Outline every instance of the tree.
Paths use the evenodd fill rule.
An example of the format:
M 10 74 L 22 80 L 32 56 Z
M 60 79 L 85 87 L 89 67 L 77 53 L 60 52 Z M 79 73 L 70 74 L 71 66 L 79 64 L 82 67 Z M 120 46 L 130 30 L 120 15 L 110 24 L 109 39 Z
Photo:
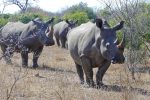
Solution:
M 24 13 L 27 9 L 30 4 L 31 4 L 31 0 L 5 0 L 6 3 L 10 5 L 13 4 L 17 5 L 21 10 L 22 13 Z M 35 1 L 36 0 L 34 0 L 34 1 Z
M 61 12 L 64 13 L 72 13 L 72 14 L 78 11 L 79 12 L 83 12 L 87 13 L 88 18 L 90 19 L 94 19 L 96 16 L 96 15 L 93 10 L 92 8 L 88 7 L 87 3 L 80 2 L 79 4 L 74 5 L 67 9 Z
M 125 23 L 124 32 L 126 32 L 126 36 L 128 40 L 127 62 L 128 68 L 132 71 L 132 75 L 134 79 L 134 69 L 137 65 L 138 64 L 143 64 L 143 61 L 145 64 L 145 60 L 147 57 L 147 52 L 150 52 L 149 50 L 150 50 L 148 46 L 146 44 L 149 39 L 145 39 L 144 36 L 146 36 L 146 37 L 150 35 L 150 31 L 149 33 L 150 27 L 149 28 L 150 22 L 150 4 L 149 4 L 145 2 L 141 2 L 138 0 L 115 0 L 115 3 L 111 3 L 110 0 L 103 0 L 101 1 L 106 5 L 107 9 L 106 9 L 99 15 L 103 16 L 104 14 L 104 18 L 108 18 L 107 20 L 115 22 L 115 21 L 124 20 L 126 24 Z M 109 15 L 111 16 L 107 17 L 109 13 Z M 99 1 L 101 2 L 100 0 Z M 108 13 L 105 13 L 106 12 Z
M 75 21 L 78 20 L 78 25 L 79 25 L 88 21 L 89 20 L 88 17 L 87 13 L 83 12 L 75 11 L 77 12 L 71 13 L 68 14 L 68 13 L 64 15 L 64 19 L 70 19 Z

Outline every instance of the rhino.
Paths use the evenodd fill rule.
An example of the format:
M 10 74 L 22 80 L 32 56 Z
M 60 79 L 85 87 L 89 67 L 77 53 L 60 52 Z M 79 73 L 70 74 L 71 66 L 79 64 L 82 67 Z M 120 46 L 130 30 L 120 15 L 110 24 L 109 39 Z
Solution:
M 104 86 L 102 80 L 105 73 L 109 67 L 112 62 L 114 64 L 117 63 L 121 64 L 124 63 L 125 59 L 124 55 L 123 55 L 125 43 L 125 38 L 124 34 L 123 37 L 120 43 L 119 43 L 115 32 L 123 28 L 124 22 L 125 21 L 122 21 L 118 24 L 111 28 L 107 22 L 108 21 L 103 21 L 102 19 L 98 18 L 97 20 L 96 18 L 96 23 L 88 22 L 79 26 L 75 28 L 70 31 L 69 32 L 67 36 L 68 44 L 68 49 L 73 60 L 76 66 L 77 71 L 80 81 L 81 84 L 84 84 L 84 74 L 85 72 L 86 82 L 90 87 L 95 87 L 93 86 L 99 87 Z M 98 70 L 96 74 L 96 86 L 93 80 L 93 68 L 96 68 L 97 66 Z
M 21 53 L 22 61 L 22 66 L 28 66 L 28 53 L 33 52 L 33 68 L 37 68 L 38 67 L 38 63 L 37 62 L 40 55 L 42 51 L 44 46 L 51 46 L 55 44 L 54 40 L 53 39 L 53 25 L 50 30 L 49 28 L 49 24 L 50 24 L 53 22 L 54 18 L 52 18 L 48 21 L 47 22 L 43 22 L 40 18 L 35 18 L 35 19 L 26 24 L 23 23 L 19 21 L 17 22 L 8 22 L 5 26 L 1 28 L 0 33 L 1 38 L 0 39 L 0 43 L 1 49 L 3 53 L 4 56 L 3 56 L 6 62 L 7 63 L 11 63 L 10 55 L 14 54 L 13 53 L 13 52 L 17 52 Z
M 72 21 L 64 20 L 66 21 L 62 21 L 54 25 L 54 34 L 56 41 L 57 45 L 63 47 L 61 48 L 66 48 L 67 34 L 69 30 L 75 27 L 78 21 Z

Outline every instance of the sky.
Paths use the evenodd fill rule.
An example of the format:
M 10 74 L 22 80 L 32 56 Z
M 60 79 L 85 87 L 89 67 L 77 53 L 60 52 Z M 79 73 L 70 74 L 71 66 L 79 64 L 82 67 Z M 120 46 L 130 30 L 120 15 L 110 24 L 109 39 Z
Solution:
M 64 9 L 73 5 L 77 4 L 81 2 L 87 3 L 89 7 L 93 7 L 95 9 L 102 7 L 100 2 L 97 1 L 99 0 L 38 0 L 38 2 L 33 2 L 34 6 L 37 6 L 46 11 L 53 12 L 59 12 Z M 18 6 L 14 5 L 10 5 L 6 7 L 4 11 L 4 13 L 14 13 L 18 11 L 19 10 Z M 2 2 L 4 0 L 0 0 L 0 10 L 1 12 L 3 7 Z

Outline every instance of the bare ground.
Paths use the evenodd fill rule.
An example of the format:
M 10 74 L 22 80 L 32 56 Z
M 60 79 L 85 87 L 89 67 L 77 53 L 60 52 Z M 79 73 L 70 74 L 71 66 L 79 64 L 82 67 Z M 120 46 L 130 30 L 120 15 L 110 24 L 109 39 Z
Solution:
M 142 72 L 138 71 L 135 75 L 136 80 L 131 79 L 131 74 L 127 68 L 126 69 L 126 64 L 119 65 L 115 64 L 110 66 L 110 67 L 104 76 L 104 80 L 103 78 L 104 83 L 109 87 L 101 89 L 89 88 L 85 86 L 87 85 L 80 85 L 79 82 L 78 76 L 76 72 L 75 66 L 67 50 L 56 47 L 58 46 L 53 46 L 51 47 L 45 47 L 44 50 L 41 55 L 39 61 L 39 68 L 35 69 L 32 69 L 32 54 L 29 55 L 29 67 L 27 68 L 22 68 L 21 65 L 21 58 L 19 54 L 14 54 L 13 61 L 13 65 L 7 65 L 2 59 L 0 62 L 0 100 L 8 100 L 6 99 L 15 100 L 150 100 L 150 79 L 149 70 L 150 68 L 144 69 L 147 71 Z M 95 74 L 97 69 L 95 67 L 94 71 L 94 75 Z M 94 81 L 95 79 L 95 75 L 94 76 Z

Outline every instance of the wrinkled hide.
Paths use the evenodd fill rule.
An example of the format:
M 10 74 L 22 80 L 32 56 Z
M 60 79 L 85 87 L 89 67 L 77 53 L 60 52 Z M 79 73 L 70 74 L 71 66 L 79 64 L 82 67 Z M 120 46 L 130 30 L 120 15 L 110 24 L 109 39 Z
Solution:
M 81 83 L 84 83 L 84 74 L 85 72 L 86 80 L 87 84 L 90 86 L 94 86 L 93 77 L 93 68 L 98 67 L 98 70 L 96 76 L 96 84 L 98 87 L 103 85 L 102 80 L 102 79 L 105 73 L 109 67 L 111 63 L 111 62 L 118 63 L 123 63 L 124 61 L 123 59 L 121 62 L 119 56 L 123 58 L 124 58 L 123 53 L 124 52 L 120 52 L 120 48 L 121 42 L 119 45 L 114 42 L 117 40 L 116 33 L 116 31 L 120 30 L 123 26 L 124 22 L 122 21 L 117 25 L 111 28 L 107 22 L 103 22 L 101 19 L 97 19 L 95 24 L 91 22 L 86 23 L 79 26 L 69 31 L 67 38 L 68 38 L 68 48 L 70 52 L 70 54 L 74 61 L 77 69 L 77 72 L 79 76 Z
M 53 32 L 49 31 L 49 24 L 53 22 L 54 18 L 53 18 L 46 22 L 43 22 L 38 18 L 35 19 L 26 24 L 19 22 L 8 22 L 1 30 L 0 34 L 2 37 L 0 42 L 2 51 L 3 51 L 4 59 L 5 59 L 7 63 L 11 63 L 11 61 L 12 60 L 8 59 L 11 54 L 13 54 L 13 52 L 20 52 L 22 57 L 22 66 L 28 66 L 28 54 L 29 52 L 33 52 L 33 67 L 37 68 L 36 67 L 38 66 L 37 61 L 39 56 L 42 51 L 44 45 L 46 46 L 50 46 L 54 45 L 53 34 Z
M 76 20 L 76 22 L 65 20 L 67 21 L 62 21 L 54 25 L 54 35 L 58 46 L 61 46 L 62 48 L 66 48 L 65 44 L 66 44 L 67 39 L 67 35 L 68 31 L 75 27 L 75 26 L 77 22 Z

